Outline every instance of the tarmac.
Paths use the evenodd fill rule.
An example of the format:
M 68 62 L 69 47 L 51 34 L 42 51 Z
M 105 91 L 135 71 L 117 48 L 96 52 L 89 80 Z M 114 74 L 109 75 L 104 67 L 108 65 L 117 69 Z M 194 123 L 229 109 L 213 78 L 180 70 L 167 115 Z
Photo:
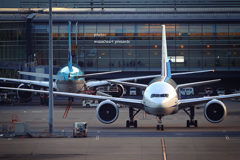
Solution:
M 15 137 L 13 133 L 7 132 L 0 132 L 0 159 L 16 159 L 20 160 L 24 159 L 78 159 L 91 160 L 95 159 L 100 160 L 112 159 L 117 160 L 143 160 L 147 159 L 152 160 L 174 160 L 178 159 L 191 160 L 227 160 L 235 160 L 240 158 L 240 102 L 224 100 L 228 113 L 227 117 L 220 123 L 214 124 L 207 121 L 204 116 L 203 109 L 196 109 L 195 114 L 195 119 L 198 120 L 198 127 L 186 128 L 186 122 L 189 118 L 185 112 L 179 111 L 177 114 L 168 116 L 163 118 L 164 131 L 156 131 L 157 121 L 155 117 L 150 115 L 145 116 L 141 110 L 135 118 L 138 122 L 138 128 L 126 128 L 126 122 L 129 118 L 128 108 L 119 108 L 120 113 L 118 119 L 112 124 L 104 124 L 99 121 L 96 116 L 96 108 L 85 108 L 79 105 L 80 101 L 75 99 L 65 119 L 63 117 L 67 104 L 67 98 L 56 97 L 54 103 L 54 132 L 51 138 L 37 138 L 44 130 L 48 130 L 48 106 L 39 106 L 39 100 L 37 99 L 30 103 L 24 103 L 12 105 L 4 105 L 0 106 L 0 126 L 5 125 L 12 126 L 12 115 L 17 115 L 20 121 L 30 121 L 30 132 L 35 138 L 26 138 L 25 136 Z M 73 122 L 85 122 L 89 123 L 88 132 L 87 138 L 72 138 Z

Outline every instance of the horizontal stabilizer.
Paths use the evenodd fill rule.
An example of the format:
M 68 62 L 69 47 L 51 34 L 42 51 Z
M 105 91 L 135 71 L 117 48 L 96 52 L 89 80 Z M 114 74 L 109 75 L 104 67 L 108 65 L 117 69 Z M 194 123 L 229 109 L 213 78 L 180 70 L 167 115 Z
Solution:
M 115 84 L 121 84 L 125 86 L 137 87 L 138 88 L 144 89 L 148 87 L 148 85 L 136 83 L 132 83 L 124 82 L 117 81 L 109 80 L 107 81 Z
M 101 75 L 114 73 L 121 72 L 123 71 L 121 70 L 117 71 L 105 72 L 98 73 L 88 74 L 87 74 L 79 76 L 74 76 L 77 78 L 82 78 L 92 76 L 96 76 Z
M 172 73 L 172 76 L 175 75 L 173 76 L 177 75 L 181 75 L 190 74 L 199 73 L 210 72 L 214 72 L 214 70 L 203 70 L 199 71 L 187 72 L 176 73 Z
M 190 87 L 202 85 L 208 84 L 221 81 L 221 79 L 217 79 L 215 80 L 203 81 L 199 82 L 187 83 L 178 85 L 176 89 L 177 91 L 179 88 Z
M 37 73 L 31 72 L 27 72 L 19 71 L 19 74 L 27 75 L 32 76 L 45 78 L 49 78 L 49 74 Z M 57 79 L 62 80 L 64 79 L 64 77 L 60 75 L 53 75 L 53 79 Z
M 162 75 L 160 74 L 156 75 L 152 75 L 144 76 L 133 77 L 125 78 L 113 79 L 116 81 L 135 81 L 143 79 L 147 79 L 159 77 Z M 214 72 L 214 70 L 203 70 L 201 71 L 186 72 L 178 73 L 171 73 L 171 76 L 181 75 L 190 74 L 200 73 L 209 72 Z

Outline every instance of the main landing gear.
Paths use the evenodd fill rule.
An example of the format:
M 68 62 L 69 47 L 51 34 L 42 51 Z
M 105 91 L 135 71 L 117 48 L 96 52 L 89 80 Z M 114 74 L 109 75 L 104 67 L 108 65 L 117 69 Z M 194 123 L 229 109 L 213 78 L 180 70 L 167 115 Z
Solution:
M 137 110 L 137 111 L 132 108 L 133 107 L 129 107 L 129 114 L 130 122 L 128 119 L 126 122 L 126 126 L 127 128 L 131 126 L 134 126 L 134 128 L 137 128 L 137 120 L 134 120 L 134 118 L 136 115 L 140 110 L 141 109 Z M 134 112 L 135 111 L 135 114 Z
M 157 116 L 156 118 L 159 124 L 157 126 L 157 130 L 165 131 L 164 130 L 164 125 L 163 125 L 161 120 L 162 118 L 162 116 Z
M 195 108 L 194 107 L 190 107 L 188 110 L 184 109 L 183 110 L 189 115 L 190 119 L 191 120 L 187 120 L 187 127 L 190 127 L 191 125 L 195 127 L 198 127 L 198 123 L 197 120 L 194 120 L 195 111 L 194 113 Z

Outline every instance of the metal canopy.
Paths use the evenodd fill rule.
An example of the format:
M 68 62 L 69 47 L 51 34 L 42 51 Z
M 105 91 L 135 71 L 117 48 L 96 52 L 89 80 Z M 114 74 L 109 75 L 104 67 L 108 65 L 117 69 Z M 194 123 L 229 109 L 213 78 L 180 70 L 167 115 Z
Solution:
M 163 1 L 157 0 L 53 0 L 52 5 L 52 7 L 78 8 L 157 8 L 161 7 L 166 8 L 205 8 L 212 7 L 210 8 L 232 7 L 239 7 L 240 5 L 240 4 L 239 0 L 233 0 L 229 1 L 225 0 L 167 0 Z M 12 1 L 6 0 L 1 0 L 0 5 L 1 8 L 48 8 L 49 6 L 48 0 L 10 0 Z

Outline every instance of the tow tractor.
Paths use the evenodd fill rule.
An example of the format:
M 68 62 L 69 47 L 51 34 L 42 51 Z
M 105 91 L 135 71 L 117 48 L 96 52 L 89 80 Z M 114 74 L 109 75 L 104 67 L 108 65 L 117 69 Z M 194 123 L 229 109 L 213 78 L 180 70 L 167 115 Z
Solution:
M 79 136 L 87 137 L 87 129 L 88 127 L 87 122 L 75 122 L 73 125 L 73 137 L 81 137 Z

